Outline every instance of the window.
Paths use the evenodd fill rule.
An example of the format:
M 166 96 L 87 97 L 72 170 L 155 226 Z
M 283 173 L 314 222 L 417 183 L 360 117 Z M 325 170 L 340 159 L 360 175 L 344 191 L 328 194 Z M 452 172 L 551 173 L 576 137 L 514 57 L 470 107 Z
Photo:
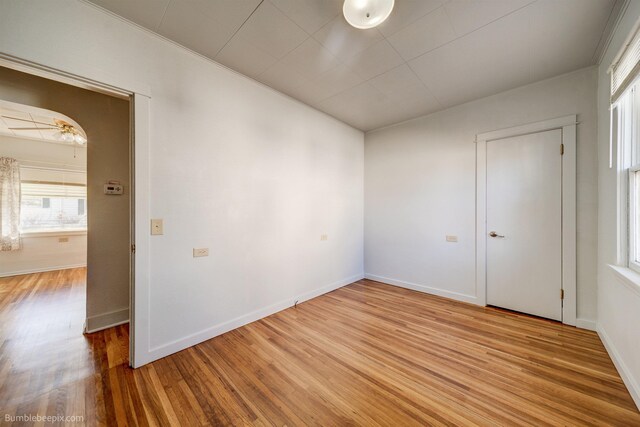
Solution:
M 86 185 L 81 183 L 70 183 L 43 181 L 37 181 L 21 180 L 21 203 L 20 224 L 21 232 L 42 232 L 65 231 L 86 230 L 87 226 L 86 203 Z
M 619 263 L 640 273 L 640 78 L 640 32 L 636 31 L 629 37 L 625 46 L 611 66 L 611 133 L 610 166 L 613 166 L 613 147 L 617 146 L 618 188 L 619 214 Z
M 630 85 L 612 106 L 612 127 L 613 131 L 612 138 L 617 139 L 618 155 L 619 190 L 620 210 L 620 240 L 621 244 L 620 253 L 620 261 L 628 267 L 640 272 L 640 82 L 636 81 Z

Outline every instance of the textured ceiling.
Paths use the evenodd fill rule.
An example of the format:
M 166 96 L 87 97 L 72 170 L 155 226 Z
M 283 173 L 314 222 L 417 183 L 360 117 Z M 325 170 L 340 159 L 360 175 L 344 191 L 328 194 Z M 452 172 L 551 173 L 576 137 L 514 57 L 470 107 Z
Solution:
M 398 0 L 389 19 L 377 28 L 361 31 L 350 27 L 342 17 L 342 0 L 90 0 L 96 4 L 161 35 L 329 114 L 359 129 L 366 131 L 440 110 L 455 105 L 594 64 L 605 30 L 616 0 Z

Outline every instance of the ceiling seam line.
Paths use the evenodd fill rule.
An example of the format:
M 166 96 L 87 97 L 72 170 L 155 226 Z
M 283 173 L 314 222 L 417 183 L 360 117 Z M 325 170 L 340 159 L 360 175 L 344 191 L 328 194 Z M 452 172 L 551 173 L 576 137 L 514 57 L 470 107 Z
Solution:
M 155 30 L 157 32 L 158 32 L 163 23 L 167 12 L 170 4 L 171 4 L 172 0 L 168 0 L 163 12 L 161 19 Z
M 416 72 L 410 65 L 408 60 L 406 60 L 384 34 L 382 34 L 383 38 L 387 43 L 398 55 L 403 61 L 403 65 L 407 66 L 411 72 L 418 80 L 431 96 L 435 99 L 439 106 L 443 108 L 444 106 L 442 103 L 435 95 L 432 91 L 420 77 Z M 399 66 L 391 69 L 390 71 L 401 66 L 400 64 Z M 446 9 L 444 12 L 446 13 Z M 379 74 L 381 75 L 385 73 Z M 371 79 L 376 77 L 376 76 Z
M 469 32 L 455 38 L 443 44 L 421 54 L 406 61 L 408 62 L 415 60 L 425 55 L 434 51 L 450 44 L 454 42 L 470 35 L 498 21 L 519 11 L 539 1 L 537 0 L 533 0 L 525 5 L 508 13 L 485 24 Z
M 215 58 L 230 42 L 243 27 L 246 23 L 253 15 L 263 3 L 266 0 L 261 0 L 258 4 L 245 20 L 242 23 L 231 36 L 219 50 L 212 56 Z

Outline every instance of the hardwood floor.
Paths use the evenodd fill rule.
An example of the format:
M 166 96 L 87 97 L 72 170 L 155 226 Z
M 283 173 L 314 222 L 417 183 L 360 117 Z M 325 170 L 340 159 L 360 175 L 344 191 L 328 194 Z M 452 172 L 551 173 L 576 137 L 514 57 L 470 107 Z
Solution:
M 596 333 L 497 309 L 477 307 L 366 280 L 358 282 L 160 360 L 134 371 L 127 367 L 128 328 L 124 325 L 84 337 L 81 332 L 84 315 L 84 268 L 0 279 L 0 425 L 12 424 L 4 417 L 27 414 L 84 416 L 84 421 L 75 425 L 430 425 L 640 425 L 640 416 Z

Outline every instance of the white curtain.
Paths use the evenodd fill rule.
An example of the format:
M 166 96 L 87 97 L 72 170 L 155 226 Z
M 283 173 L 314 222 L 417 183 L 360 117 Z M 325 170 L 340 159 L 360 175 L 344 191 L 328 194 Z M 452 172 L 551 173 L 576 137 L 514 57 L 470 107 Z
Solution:
M 16 159 L 5 157 L 0 157 L 0 251 L 12 251 L 20 249 L 20 235 L 19 231 L 20 217 L 20 169 L 18 161 Z

